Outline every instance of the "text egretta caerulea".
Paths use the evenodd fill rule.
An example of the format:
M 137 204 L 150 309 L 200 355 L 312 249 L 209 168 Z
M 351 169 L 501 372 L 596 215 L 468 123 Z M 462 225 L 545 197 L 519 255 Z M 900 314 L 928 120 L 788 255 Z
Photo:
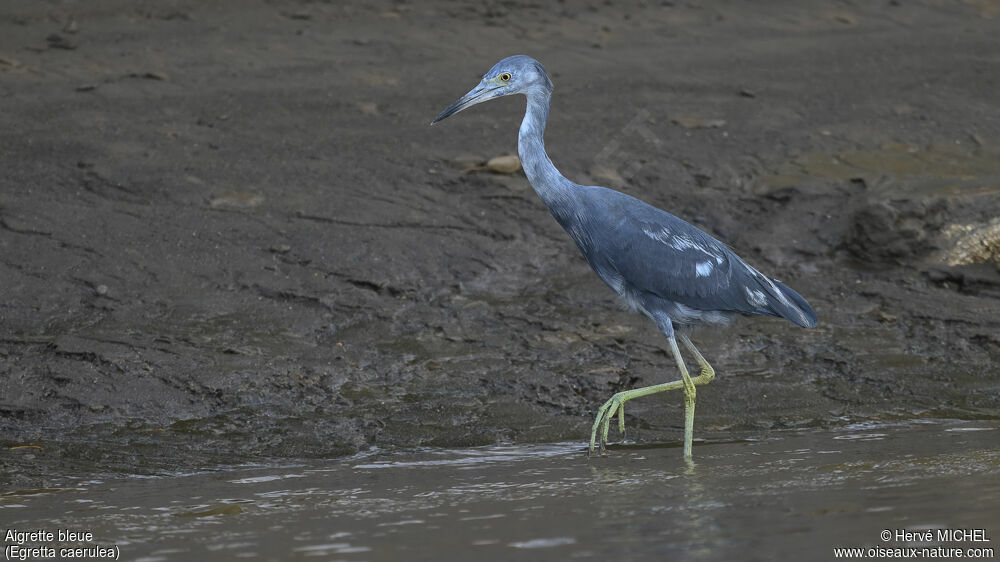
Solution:
M 699 323 L 724 323 L 734 314 L 780 316 L 802 327 L 814 327 L 818 319 L 808 302 L 794 290 L 754 269 L 721 242 L 687 222 L 628 195 L 604 187 L 579 185 L 567 179 L 557 170 L 545 152 L 543 138 L 553 85 L 542 65 L 528 56 L 516 55 L 501 60 L 486 73 L 478 85 L 435 118 L 431 125 L 480 102 L 513 94 L 525 94 L 528 105 L 519 130 L 518 154 L 529 181 L 556 220 L 570 235 L 597 275 L 633 310 L 647 315 L 666 336 L 682 380 L 620 392 L 612 396 L 599 410 L 592 429 L 589 450 L 593 454 L 597 432 L 601 430 L 600 449 L 603 454 L 611 420 L 618 413 L 620 431 L 624 432 L 624 405 L 627 400 L 682 387 L 685 401 L 684 457 L 691 457 L 696 386 L 709 383 L 716 373 L 687 336 L 686 328 Z M 694 356 L 702 368 L 699 376 L 691 378 L 676 342 L 677 338 Z

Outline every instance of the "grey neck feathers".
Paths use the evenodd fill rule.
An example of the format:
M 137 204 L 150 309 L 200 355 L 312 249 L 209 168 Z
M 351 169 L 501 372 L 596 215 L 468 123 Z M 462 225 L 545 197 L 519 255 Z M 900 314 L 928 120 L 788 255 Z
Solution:
M 526 93 L 527 101 L 526 111 L 519 130 L 518 154 L 529 181 L 542 200 L 558 218 L 559 202 L 566 199 L 576 186 L 562 175 L 555 167 L 545 152 L 543 137 L 549 110 L 551 92 L 540 88 Z

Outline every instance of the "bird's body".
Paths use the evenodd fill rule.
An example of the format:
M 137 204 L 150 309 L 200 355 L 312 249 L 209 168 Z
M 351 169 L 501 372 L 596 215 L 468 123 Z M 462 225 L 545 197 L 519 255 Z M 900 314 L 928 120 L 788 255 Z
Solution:
M 683 386 L 686 409 L 685 455 L 690 457 L 693 422 L 695 385 L 710 382 L 715 373 L 683 332 L 680 341 L 696 356 L 703 372 L 691 379 L 675 342 L 675 328 L 701 323 L 725 323 L 733 314 L 778 316 L 804 327 L 815 327 L 816 315 L 803 297 L 783 284 L 758 272 L 722 243 L 691 224 L 627 194 L 599 186 L 582 186 L 567 179 L 557 170 L 545 152 L 543 138 L 553 86 L 541 65 L 529 56 L 517 55 L 500 61 L 484 77 L 482 83 L 437 117 L 434 123 L 478 102 L 519 92 L 527 97 L 527 108 L 519 131 L 518 154 L 529 181 L 557 221 L 568 232 L 594 271 L 629 307 L 650 317 L 667 337 L 683 377 L 681 381 L 618 393 L 601 408 L 592 433 L 591 450 L 598 430 L 603 423 L 602 450 L 611 418 L 618 412 L 620 428 L 624 429 L 624 402 L 630 399 Z
M 632 309 L 649 315 L 653 311 L 665 312 L 674 324 L 726 323 L 733 314 L 781 316 L 801 326 L 813 326 L 815 321 L 801 296 L 778 281 L 768 278 L 747 264 L 726 246 L 698 228 L 668 213 L 623 193 L 597 186 L 577 186 L 574 191 L 575 207 L 583 212 L 553 214 L 571 236 L 595 272 Z

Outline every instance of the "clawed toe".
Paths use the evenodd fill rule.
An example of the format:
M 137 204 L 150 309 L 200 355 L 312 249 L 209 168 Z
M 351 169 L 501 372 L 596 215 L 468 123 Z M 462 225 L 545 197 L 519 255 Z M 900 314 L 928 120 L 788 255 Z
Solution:
M 599 410 L 592 429 L 589 451 L 588 456 L 592 456 L 595 449 L 595 445 L 599 445 L 600 456 L 606 455 L 606 448 L 609 430 L 612 418 L 617 414 L 619 418 L 619 429 L 624 436 L 624 402 L 619 394 L 616 394 L 603 405 Z M 598 440 L 598 432 L 600 432 L 600 439 Z

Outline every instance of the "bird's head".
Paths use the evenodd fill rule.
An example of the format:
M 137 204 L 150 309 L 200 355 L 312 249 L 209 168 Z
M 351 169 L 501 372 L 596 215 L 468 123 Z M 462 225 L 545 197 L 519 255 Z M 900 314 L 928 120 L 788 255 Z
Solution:
M 524 55 L 514 55 L 501 60 L 488 71 L 476 87 L 448 107 L 430 123 L 432 125 L 473 105 L 499 97 L 516 94 L 529 94 L 536 91 L 546 93 L 551 92 L 553 85 L 542 65 L 532 58 Z

